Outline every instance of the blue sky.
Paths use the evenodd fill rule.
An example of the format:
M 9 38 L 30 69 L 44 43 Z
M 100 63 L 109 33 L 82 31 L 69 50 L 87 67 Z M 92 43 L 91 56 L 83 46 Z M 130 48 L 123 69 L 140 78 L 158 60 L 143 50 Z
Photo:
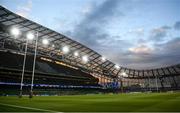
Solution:
M 14 12 L 23 16 L 29 19 L 37 22 L 45 26 L 64 34 L 77 41 L 88 46 L 98 52 L 104 56 L 108 59 L 121 66 L 124 66 L 132 68 L 141 69 L 161 67 L 170 65 L 180 63 L 180 13 L 179 15 L 180 0 L 1 0 L 0 3 L 2 5 Z

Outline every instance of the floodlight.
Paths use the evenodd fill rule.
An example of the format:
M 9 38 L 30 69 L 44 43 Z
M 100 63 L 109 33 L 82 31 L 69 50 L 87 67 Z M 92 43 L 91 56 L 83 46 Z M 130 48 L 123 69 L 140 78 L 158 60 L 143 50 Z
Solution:
M 54 48 L 55 46 L 53 43 L 52 47 Z
M 89 62 L 88 61 L 88 55 L 87 57 L 86 55 L 82 57 L 82 61 L 85 63 Z
M 101 59 L 103 62 L 107 60 L 106 59 L 105 57 L 101 57 Z
M 124 72 L 123 72 L 120 74 L 124 77 L 128 77 L 128 75 Z
M 28 40 L 33 40 L 35 36 L 34 35 L 33 33 L 28 33 L 26 36 Z
M 42 42 L 44 45 L 48 45 L 49 43 L 50 42 L 46 39 L 43 39 Z
M 64 53 L 68 53 L 69 51 L 69 47 L 68 46 L 64 46 L 62 49 L 62 50 Z
M 20 30 L 19 29 L 14 27 L 14 28 L 11 29 L 11 34 L 15 36 L 21 35 L 20 34 Z
M 119 65 L 116 64 L 115 67 L 117 69 L 121 68 L 119 66 Z
M 79 56 L 79 54 L 76 50 L 76 52 L 74 52 L 74 56 L 77 56 L 75 57 Z

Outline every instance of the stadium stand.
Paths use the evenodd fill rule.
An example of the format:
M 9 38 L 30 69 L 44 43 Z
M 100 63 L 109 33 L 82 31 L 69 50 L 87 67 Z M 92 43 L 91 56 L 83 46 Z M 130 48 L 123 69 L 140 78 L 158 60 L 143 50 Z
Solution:
M 87 90 L 95 89 L 101 90 L 112 91 L 116 90 L 124 92 L 139 91 L 158 91 L 180 90 L 180 64 L 153 69 L 141 70 L 132 69 L 120 66 L 117 66 L 112 62 L 107 59 L 102 60 L 103 56 L 91 49 L 70 38 L 50 29 L 36 23 L 18 15 L 1 6 L 0 7 L 0 87 L 1 91 L 8 89 L 17 89 L 20 87 L 21 73 L 22 75 L 23 60 L 25 53 L 26 43 L 27 43 L 25 34 L 29 32 L 38 33 L 38 39 L 37 56 L 35 68 L 35 75 L 34 84 L 35 90 L 50 89 L 66 89 L 68 88 L 72 90 L 76 89 L 89 89 Z M 35 41 L 28 41 L 27 50 L 27 61 L 25 67 L 24 83 L 22 84 L 26 90 L 30 86 L 33 66 L 33 64 Z M 10 31 L 12 27 L 16 27 L 21 30 L 21 35 L 17 37 L 12 36 Z M 69 53 L 65 54 L 62 49 L 60 49 L 67 45 L 70 49 Z M 41 42 L 46 38 L 51 43 L 45 46 Z M 78 51 L 80 56 L 75 56 L 74 53 Z M 85 60 L 88 60 L 85 62 L 83 62 L 82 57 L 86 56 Z

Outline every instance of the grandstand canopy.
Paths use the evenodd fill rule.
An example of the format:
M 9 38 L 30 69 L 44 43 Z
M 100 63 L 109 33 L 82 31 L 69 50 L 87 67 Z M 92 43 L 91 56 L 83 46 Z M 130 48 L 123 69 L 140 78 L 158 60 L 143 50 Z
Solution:
M 63 60 L 74 65 L 76 65 L 88 69 L 90 72 L 95 73 L 103 74 L 104 72 L 108 72 L 104 75 L 111 77 L 116 77 L 120 76 L 123 72 L 127 73 L 128 77 L 131 78 L 141 78 L 148 77 L 165 76 L 176 75 L 180 73 L 180 65 L 176 65 L 162 68 L 155 69 L 141 70 L 130 69 L 125 67 L 119 66 L 117 69 L 117 65 L 107 59 L 104 59 L 102 55 L 80 43 L 62 34 L 52 30 L 39 24 L 27 19 L 12 12 L 1 6 L 0 7 L 0 42 L 8 40 L 13 40 L 18 45 L 25 45 L 26 39 L 26 38 L 25 34 L 29 32 L 35 33 L 38 32 L 38 55 L 46 55 L 55 58 L 61 58 L 58 56 L 63 56 Z M 16 27 L 16 28 L 20 29 L 21 33 L 20 37 L 13 37 L 10 33 L 10 31 L 12 27 Z M 43 39 L 47 39 L 49 43 L 47 46 L 42 43 Z M 33 48 L 35 44 L 33 41 L 28 44 L 29 48 Z M 68 51 L 66 54 L 63 50 L 63 47 L 68 47 Z M 83 58 L 87 60 L 87 62 L 83 62 Z

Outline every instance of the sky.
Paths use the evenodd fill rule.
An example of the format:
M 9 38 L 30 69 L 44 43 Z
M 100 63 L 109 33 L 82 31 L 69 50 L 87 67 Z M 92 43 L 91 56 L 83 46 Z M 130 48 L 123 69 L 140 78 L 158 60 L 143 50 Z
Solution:
M 180 12 L 179 14 L 180 6 L 180 0 L 0 0 L 1 5 L 18 14 L 33 21 L 37 22 L 47 27 L 65 35 L 79 42 L 96 51 L 109 60 L 121 66 L 136 69 L 148 69 L 168 66 L 180 63 Z

